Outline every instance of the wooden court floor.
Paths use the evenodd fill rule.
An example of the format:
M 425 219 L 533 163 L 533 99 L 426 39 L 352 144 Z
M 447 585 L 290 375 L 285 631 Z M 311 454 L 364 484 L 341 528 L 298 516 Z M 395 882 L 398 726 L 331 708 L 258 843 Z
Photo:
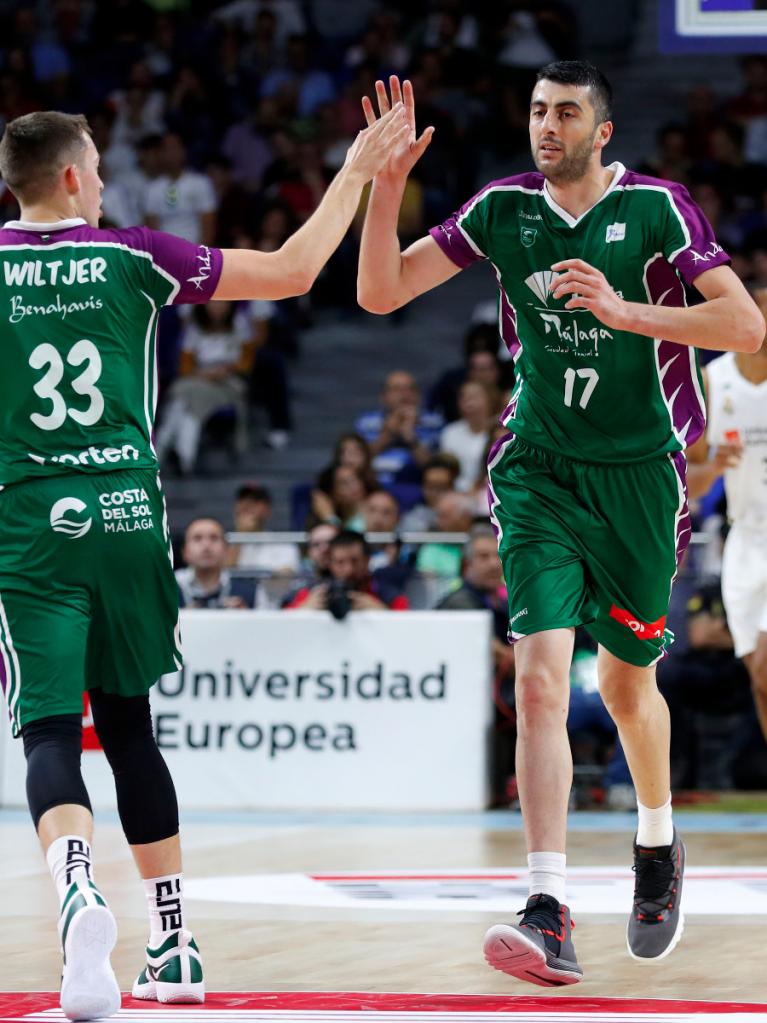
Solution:
M 275 905 L 238 902 L 236 889 L 225 900 L 188 899 L 188 918 L 202 951 L 210 991 L 331 991 L 430 992 L 474 994 L 620 996 L 764 1001 L 767 987 L 759 938 L 765 917 L 738 915 L 742 905 L 733 904 L 726 916 L 689 915 L 682 943 L 668 959 L 649 967 L 631 962 L 625 948 L 626 905 L 605 914 L 576 916 L 576 949 L 586 977 L 578 986 L 559 989 L 533 988 L 489 969 L 481 957 L 484 928 L 500 919 L 497 913 L 446 906 L 418 912 L 396 904 L 382 906 L 373 899 L 351 906 Z M 488 814 L 456 826 L 420 822 L 374 825 L 317 820 L 306 823 L 217 819 L 214 815 L 184 825 L 185 875 L 191 881 L 240 875 L 368 872 L 375 877 L 383 871 L 442 871 L 518 867 L 526 863 L 521 832 L 488 824 Z M 53 889 L 29 821 L 20 813 L 0 811 L 0 991 L 57 990 L 59 970 Z M 120 934 L 113 961 L 122 989 L 128 990 L 141 965 L 147 926 L 143 895 L 117 824 L 97 822 L 96 878 L 118 919 Z M 680 818 L 690 863 L 699 866 L 764 866 L 767 833 L 686 832 Z M 625 867 L 630 861 L 631 831 L 572 832 L 569 850 L 569 864 Z

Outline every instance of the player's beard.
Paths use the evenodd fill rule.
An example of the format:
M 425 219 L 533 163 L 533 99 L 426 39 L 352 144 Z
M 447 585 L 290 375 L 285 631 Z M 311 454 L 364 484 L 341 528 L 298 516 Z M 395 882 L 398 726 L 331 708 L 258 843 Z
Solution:
M 562 157 L 558 164 L 554 167 L 543 165 L 539 162 L 539 155 L 537 151 L 533 150 L 533 159 L 537 168 L 547 180 L 555 184 L 571 183 L 580 180 L 586 175 L 591 160 L 596 134 L 596 130 L 593 135 L 572 147 L 569 152 L 564 152 Z

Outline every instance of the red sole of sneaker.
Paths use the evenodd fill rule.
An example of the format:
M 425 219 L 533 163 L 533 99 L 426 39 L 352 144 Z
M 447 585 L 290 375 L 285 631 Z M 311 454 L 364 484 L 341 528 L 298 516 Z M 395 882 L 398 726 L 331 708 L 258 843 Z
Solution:
M 487 932 L 484 943 L 484 956 L 489 965 L 495 969 L 508 975 L 545 987 L 570 985 L 579 982 L 582 978 L 582 974 L 569 971 L 558 970 L 549 966 L 545 955 L 538 946 L 515 928 L 507 925 L 496 925 Z

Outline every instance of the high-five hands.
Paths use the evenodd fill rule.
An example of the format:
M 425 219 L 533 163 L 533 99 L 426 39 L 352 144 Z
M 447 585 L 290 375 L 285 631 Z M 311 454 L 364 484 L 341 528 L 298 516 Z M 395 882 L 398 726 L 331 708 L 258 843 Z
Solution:
M 435 129 L 430 126 L 425 129 L 420 137 L 416 137 L 416 127 L 413 89 L 410 80 L 405 80 L 401 85 L 398 76 L 391 75 L 389 79 L 390 98 L 384 82 L 380 80 L 376 82 L 376 96 L 380 118 L 377 118 L 373 103 L 369 97 L 364 96 L 362 100 L 363 111 L 368 125 L 368 130 L 385 119 L 398 104 L 403 103 L 408 130 L 407 133 L 397 137 L 387 162 L 380 172 L 394 178 L 406 178 L 412 168 L 429 145 Z
M 371 180 L 389 161 L 392 155 L 405 145 L 411 130 L 403 102 L 398 102 L 379 119 L 368 120 L 368 127 L 360 131 L 347 153 L 344 167 L 358 174 L 364 182 Z

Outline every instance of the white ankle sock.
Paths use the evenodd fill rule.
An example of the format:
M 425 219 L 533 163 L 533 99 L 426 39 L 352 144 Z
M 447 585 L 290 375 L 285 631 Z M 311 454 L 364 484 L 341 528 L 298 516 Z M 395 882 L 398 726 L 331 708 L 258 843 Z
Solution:
M 69 888 L 75 880 L 93 880 L 90 845 L 84 837 L 73 835 L 67 835 L 54 840 L 47 850 L 46 859 L 55 884 L 60 904 L 62 903 Z
M 648 808 L 638 802 L 638 825 L 636 843 L 641 846 L 648 847 L 665 846 L 670 845 L 673 839 L 672 801 L 670 794 L 668 799 L 662 806 L 655 808 Z
M 149 910 L 150 931 L 149 946 L 156 949 L 173 933 L 183 929 L 183 875 L 181 873 L 143 880 Z
M 536 852 L 528 854 L 527 858 L 529 871 L 529 895 L 542 893 L 550 895 L 557 899 L 560 903 L 564 903 L 565 897 L 566 855 L 554 852 Z

